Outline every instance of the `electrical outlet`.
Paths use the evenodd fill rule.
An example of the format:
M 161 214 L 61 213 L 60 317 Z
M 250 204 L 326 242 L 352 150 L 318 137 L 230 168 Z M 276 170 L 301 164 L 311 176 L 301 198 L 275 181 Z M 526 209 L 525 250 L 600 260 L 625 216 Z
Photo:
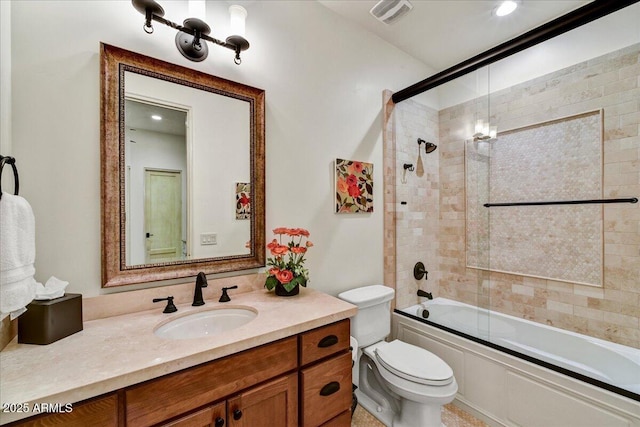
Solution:
M 200 241 L 201 245 L 217 245 L 217 234 L 215 233 L 202 233 L 200 236 Z

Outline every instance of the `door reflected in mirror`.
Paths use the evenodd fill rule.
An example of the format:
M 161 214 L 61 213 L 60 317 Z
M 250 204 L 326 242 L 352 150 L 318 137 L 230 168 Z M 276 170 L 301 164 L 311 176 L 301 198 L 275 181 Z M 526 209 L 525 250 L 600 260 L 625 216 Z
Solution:
M 126 265 L 149 264 L 187 259 L 189 255 L 188 248 L 190 241 L 187 231 L 187 146 L 186 125 L 188 118 L 188 111 L 142 101 L 127 97 L 125 103 L 125 162 L 126 166 L 125 185 L 126 257 Z

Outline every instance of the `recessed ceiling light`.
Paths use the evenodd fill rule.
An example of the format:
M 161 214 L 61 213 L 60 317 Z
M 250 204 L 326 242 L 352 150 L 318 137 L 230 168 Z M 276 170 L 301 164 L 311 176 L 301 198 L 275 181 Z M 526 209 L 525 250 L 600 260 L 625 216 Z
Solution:
M 503 1 L 497 8 L 495 11 L 495 15 L 500 17 L 505 16 L 512 13 L 517 7 L 518 5 L 516 1 L 508 0 L 507 1 Z
M 153 115 L 150 117 L 154 120 L 158 121 L 162 120 L 162 117 L 159 115 Z

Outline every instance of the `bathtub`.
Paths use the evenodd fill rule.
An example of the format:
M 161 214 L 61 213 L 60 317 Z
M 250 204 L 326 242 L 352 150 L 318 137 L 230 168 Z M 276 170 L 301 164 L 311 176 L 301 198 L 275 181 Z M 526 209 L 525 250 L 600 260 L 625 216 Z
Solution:
M 451 365 L 461 387 L 457 403 L 494 425 L 597 426 L 640 426 L 640 350 L 572 332 L 442 298 L 437 298 L 426 303 L 394 311 L 394 337 L 431 350 Z M 422 314 L 425 307 L 429 313 L 428 319 L 423 319 Z

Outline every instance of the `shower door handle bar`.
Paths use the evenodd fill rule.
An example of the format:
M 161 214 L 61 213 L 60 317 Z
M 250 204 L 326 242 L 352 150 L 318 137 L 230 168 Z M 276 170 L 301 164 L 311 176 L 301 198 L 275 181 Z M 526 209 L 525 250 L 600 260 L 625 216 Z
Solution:
M 633 204 L 638 203 L 638 198 L 619 198 L 615 199 L 604 199 L 582 200 L 558 201 L 529 202 L 501 203 L 487 203 L 482 205 L 487 208 L 494 207 L 523 206 L 531 206 L 554 205 L 590 204 L 600 204 L 623 203 L 629 203 Z

